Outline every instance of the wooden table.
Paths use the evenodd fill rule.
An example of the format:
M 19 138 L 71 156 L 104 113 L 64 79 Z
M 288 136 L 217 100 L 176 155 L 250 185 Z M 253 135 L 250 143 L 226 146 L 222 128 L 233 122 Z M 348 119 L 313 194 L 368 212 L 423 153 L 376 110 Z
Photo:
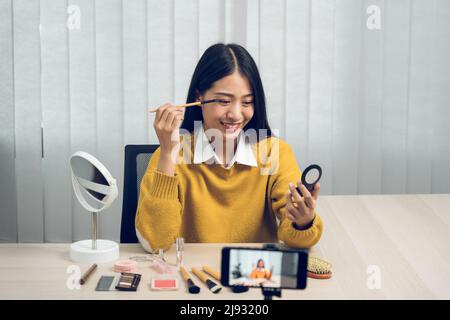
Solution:
M 325 231 L 319 244 L 310 250 L 311 255 L 323 258 L 332 263 L 334 275 L 330 280 L 308 279 L 307 290 L 283 290 L 282 299 L 450 299 L 450 194 L 440 195 L 388 195 L 366 196 L 324 196 L 319 199 L 318 209 L 325 223 Z M 67 272 L 68 267 L 75 264 L 69 260 L 69 244 L 0 244 L 0 299 L 241 299 L 262 299 L 261 289 L 253 289 L 243 294 L 234 294 L 227 288 L 217 295 L 212 293 L 196 279 L 202 289 L 199 295 L 187 294 L 183 280 L 179 291 L 171 292 L 156 292 L 149 289 L 150 278 L 157 274 L 150 266 L 151 262 L 140 262 L 138 272 L 142 274 L 142 281 L 137 292 L 96 292 L 94 289 L 101 275 L 113 275 L 112 263 L 100 265 L 85 285 L 78 289 L 69 289 L 66 284 L 70 276 Z M 207 264 L 214 268 L 220 269 L 220 249 L 227 244 L 185 244 L 184 263 L 191 267 Z M 145 253 L 139 245 L 121 245 L 121 259 Z M 168 261 L 175 261 L 175 251 L 173 247 L 166 255 Z M 90 265 L 80 265 L 82 274 Z M 261 244 L 242 244 L 246 246 L 258 246 Z

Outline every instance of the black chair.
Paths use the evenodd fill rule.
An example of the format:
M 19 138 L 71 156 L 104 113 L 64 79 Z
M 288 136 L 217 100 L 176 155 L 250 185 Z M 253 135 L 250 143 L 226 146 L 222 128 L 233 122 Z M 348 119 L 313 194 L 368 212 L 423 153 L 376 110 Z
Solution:
M 138 241 L 135 230 L 135 220 L 141 181 L 145 173 L 151 156 L 160 145 L 127 145 L 125 148 L 124 183 L 123 203 L 122 208 L 121 226 L 120 243 L 138 243 Z

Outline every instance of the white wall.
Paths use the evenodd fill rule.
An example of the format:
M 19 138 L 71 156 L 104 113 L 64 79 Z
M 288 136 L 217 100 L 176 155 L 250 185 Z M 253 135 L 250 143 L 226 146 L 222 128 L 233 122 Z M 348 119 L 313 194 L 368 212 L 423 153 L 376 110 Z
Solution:
M 293 148 L 302 168 L 313 162 L 323 165 L 323 194 L 450 193 L 450 7 L 450 2 L 443 0 L 313 0 L 167 0 L 0 0 L 0 242 L 68 242 L 89 237 L 89 217 L 72 197 L 68 163 L 69 155 L 78 150 L 90 152 L 100 159 L 118 179 L 120 191 L 122 187 L 124 148 L 126 144 L 158 143 L 146 109 L 168 102 L 181 103 L 185 101 L 190 77 L 199 58 L 207 47 L 216 42 L 236 42 L 246 46 L 258 63 L 267 95 L 269 122 Z M 100 217 L 99 236 L 118 240 L 119 236 L 122 197 L 119 198 L 104 218 Z M 370 30 L 366 24 L 371 15 L 365 11 L 373 5 L 380 9 L 381 29 Z M 67 28 L 77 24 L 72 8 L 79 11 L 80 28 Z

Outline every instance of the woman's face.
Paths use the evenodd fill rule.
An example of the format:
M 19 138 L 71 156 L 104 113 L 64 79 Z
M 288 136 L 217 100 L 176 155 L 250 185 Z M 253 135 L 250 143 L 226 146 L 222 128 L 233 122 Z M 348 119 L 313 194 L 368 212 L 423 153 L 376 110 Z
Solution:
M 240 132 L 251 119 L 254 114 L 253 96 L 250 85 L 247 79 L 241 75 L 238 71 L 215 82 L 213 86 L 205 92 L 203 96 L 198 97 L 198 100 L 203 100 L 218 99 L 222 101 L 218 102 L 205 104 L 202 108 L 203 122 L 204 130 L 210 129 L 214 128 L 220 130 L 225 140 L 231 140 L 236 138 Z
M 258 268 L 264 268 L 264 264 L 263 260 L 259 260 L 258 263 Z

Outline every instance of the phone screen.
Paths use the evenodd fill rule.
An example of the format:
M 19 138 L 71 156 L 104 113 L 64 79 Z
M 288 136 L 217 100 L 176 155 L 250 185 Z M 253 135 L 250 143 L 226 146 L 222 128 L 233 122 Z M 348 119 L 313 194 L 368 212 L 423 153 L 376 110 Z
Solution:
M 228 286 L 270 287 L 281 288 L 304 288 L 306 285 L 306 271 L 307 255 L 305 252 L 291 251 L 275 251 L 264 249 L 228 248 L 227 256 L 224 260 L 228 262 L 227 274 Z

